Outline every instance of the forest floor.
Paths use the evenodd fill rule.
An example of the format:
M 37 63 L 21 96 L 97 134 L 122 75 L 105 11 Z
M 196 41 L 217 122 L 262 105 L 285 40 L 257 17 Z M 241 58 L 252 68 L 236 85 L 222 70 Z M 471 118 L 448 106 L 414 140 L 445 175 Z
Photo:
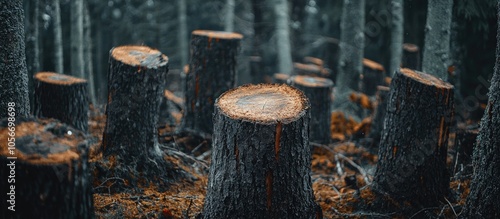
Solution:
M 324 218 L 438 218 L 455 218 L 459 215 L 469 191 L 470 173 L 465 175 L 464 167 L 458 168 L 453 164 L 454 158 L 454 133 L 450 134 L 448 163 L 452 177 L 450 185 L 453 198 L 445 201 L 439 206 L 420 210 L 413 215 L 387 214 L 370 214 L 370 212 L 357 212 L 354 205 L 361 200 L 358 193 L 361 188 L 370 184 L 374 175 L 377 161 L 377 148 L 370 145 L 371 140 L 365 137 L 357 138 L 352 137 L 362 129 L 369 130 L 370 119 L 365 119 L 362 123 L 357 123 L 352 120 L 340 120 L 338 115 L 332 114 L 332 143 L 327 145 L 312 144 L 313 148 L 312 161 L 312 178 L 314 194 L 317 202 L 322 208 Z M 185 180 L 174 182 L 165 192 L 153 187 L 142 188 L 140 192 L 130 192 L 112 193 L 110 189 L 113 185 L 112 181 L 99 183 L 94 183 L 94 204 L 97 218 L 195 218 L 202 210 L 206 191 L 208 171 L 210 160 L 210 140 L 184 133 L 175 132 L 175 125 L 167 125 L 159 128 L 159 138 L 167 154 L 171 157 L 171 161 L 194 176 L 196 180 Z M 102 110 L 92 109 L 90 126 L 94 147 L 99 147 L 106 120 Z M 174 124 L 180 121 L 180 112 L 169 112 Z M 91 154 L 91 162 L 100 158 Z M 457 168 L 463 171 L 453 171 Z

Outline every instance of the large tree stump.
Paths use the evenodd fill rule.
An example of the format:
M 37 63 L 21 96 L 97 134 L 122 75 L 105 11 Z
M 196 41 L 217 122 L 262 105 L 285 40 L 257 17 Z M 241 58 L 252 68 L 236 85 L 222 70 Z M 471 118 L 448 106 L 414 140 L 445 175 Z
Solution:
M 404 44 L 403 45 L 403 53 L 401 65 L 403 68 L 407 68 L 417 70 L 421 70 L 421 66 L 420 51 L 418 46 L 414 44 L 406 43 Z
M 241 40 L 243 36 L 237 33 L 202 30 L 196 30 L 192 32 L 191 47 L 191 61 L 189 71 L 187 75 L 186 108 L 184 115 L 183 127 L 187 130 L 207 134 L 211 134 L 213 129 L 212 117 L 215 99 L 224 92 L 234 87 L 236 83 L 236 58 Z
M 110 54 L 108 80 L 108 104 L 106 110 L 106 126 L 103 134 L 102 149 L 105 165 L 104 169 L 98 169 L 99 180 L 111 177 L 118 177 L 124 179 L 126 185 L 148 184 L 152 182 L 157 185 L 163 185 L 171 175 L 172 167 L 163 159 L 163 152 L 159 149 L 158 140 L 158 132 L 156 127 L 158 120 L 160 103 L 163 96 L 165 80 L 168 70 L 168 58 L 159 51 L 145 46 L 122 46 L 111 49 Z
M 83 132 L 53 119 L 44 119 L 36 120 L 32 118 L 16 118 L 16 121 L 3 120 L 0 124 L 0 160 L 2 166 L 0 170 L 0 190 L 4 198 L 0 214 L 5 218 L 94 218 L 92 190 L 92 182 L 88 160 L 88 143 Z
M 380 64 L 371 60 L 364 58 L 363 61 L 363 72 L 361 76 L 361 86 L 360 90 L 367 95 L 371 96 L 376 94 L 377 90 L 377 86 L 383 85 L 384 83 L 385 75 L 385 71 L 384 67 Z
M 437 206 L 449 192 L 449 175 L 446 164 L 449 128 L 454 112 L 453 86 L 448 83 L 428 74 L 407 69 L 402 69 L 397 72 L 392 80 L 384 127 L 379 148 L 379 161 L 372 186 L 374 190 L 388 195 L 399 204 L 399 208 L 410 208 L 417 211 L 423 207 Z
M 308 98 L 310 102 L 311 106 L 310 137 L 310 141 L 318 143 L 329 143 L 331 138 L 330 126 L 331 110 L 331 98 L 333 83 L 330 79 L 316 77 L 302 76 L 294 76 L 291 80 L 291 84 L 304 92 L 304 93 Z
M 49 72 L 40 72 L 33 77 L 35 82 L 34 97 L 34 116 L 41 117 L 54 118 L 85 132 L 88 132 L 88 110 L 89 106 L 88 95 L 88 85 L 86 80 L 66 75 Z
M 321 218 L 321 209 L 315 204 L 310 174 L 311 170 L 311 158 L 308 135 L 309 115 L 309 102 L 302 92 L 287 85 L 267 84 L 245 85 L 226 92 L 217 99 L 215 106 L 213 144 L 213 151 L 206 199 L 202 218 Z

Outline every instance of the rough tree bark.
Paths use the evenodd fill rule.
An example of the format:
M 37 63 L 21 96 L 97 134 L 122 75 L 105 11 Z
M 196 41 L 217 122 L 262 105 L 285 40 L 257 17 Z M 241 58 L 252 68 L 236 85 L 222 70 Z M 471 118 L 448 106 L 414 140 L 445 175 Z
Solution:
M 404 30 L 403 26 L 404 22 L 404 18 L 403 13 L 404 5 L 403 7 L 404 1 L 402 0 L 391 0 L 391 35 L 390 52 L 391 54 L 388 75 L 392 76 L 400 67 L 402 56 L 402 50 Z
M 53 23 L 54 45 L 54 60 L 55 70 L 57 73 L 64 74 L 64 67 L 63 50 L 62 29 L 61 22 L 60 1 L 58 0 L 52 0 L 53 16 L 52 14 L 53 19 Z
M 88 142 L 85 138 L 85 134 L 53 119 L 27 119 L 23 117 L 16 117 L 15 125 L 15 147 L 8 147 L 9 128 L 14 126 L 6 120 L 0 121 L 0 141 L 6 144 L 0 144 L 0 163 L 8 165 L 0 168 L 0 190 L 2 194 L 15 197 L 15 204 L 5 200 L 0 213 L 4 218 L 94 218 L 92 187 L 92 180 L 88 160 Z M 15 212 L 6 208 L 14 204 Z M 14 172 L 15 178 L 10 177 Z
M 423 57 L 422 70 L 425 72 L 435 76 L 444 80 L 447 80 L 447 72 L 449 61 L 450 30 L 452 17 L 453 0 L 429 0 L 428 4 L 425 39 L 425 43 Z
M 345 115 L 353 114 L 356 109 L 354 105 L 349 101 L 348 97 L 353 91 L 357 91 L 360 74 L 362 73 L 362 66 L 364 51 L 364 33 L 365 11 L 365 0 L 344 0 L 341 25 L 341 30 L 339 66 L 338 65 L 336 84 L 335 98 L 333 102 L 333 109 L 335 110 L 344 111 Z
M 310 141 L 322 144 L 329 144 L 331 137 L 330 129 L 331 109 L 331 95 L 333 83 L 330 79 L 324 78 L 304 76 L 299 76 L 292 77 L 290 84 L 302 91 L 309 99 L 311 106 L 310 113 L 311 111 L 310 130 Z
M 158 131 L 156 127 L 158 121 L 160 104 L 163 97 L 164 86 L 168 69 L 168 58 L 159 51 L 145 46 L 121 46 L 111 49 L 110 54 L 108 80 L 108 104 L 106 110 L 106 121 L 101 148 L 107 169 L 98 169 L 100 180 L 112 177 L 118 177 L 126 180 L 124 184 L 132 187 L 144 184 L 165 185 L 171 177 L 172 167 L 164 159 L 158 144 Z
M 71 50 L 71 75 L 81 78 L 85 78 L 84 60 L 84 56 L 83 27 L 83 0 L 71 0 L 70 3 L 70 7 L 71 15 L 70 19 L 71 23 L 71 32 L 70 36 L 71 40 L 70 44 Z
M 420 56 L 420 50 L 418 46 L 414 44 L 406 43 L 404 44 L 403 45 L 403 52 L 402 61 L 401 63 L 402 67 L 411 69 L 415 70 L 419 70 L 421 69 Z
M 384 83 L 385 75 L 385 71 L 384 67 L 380 64 L 371 60 L 367 59 L 363 59 L 363 71 L 361 79 L 360 87 L 360 91 L 367 95 L 372 96 L 373 94 L 374 96 L 377 91 L 377 86 L 385 84 Z
M 287 74 L 291 74 L 292 70 L 292 63 L 291 44 L 290 40 L 289 19 L 289 9 L 287 0 L 274 0 L 274 10 L 276 17 L 276 38 L 278 58 L 278 71 Z
M 220 96 L 216 101 L 214 119 L 213 151 L 208 183 L 208 188 L 202 218 L 321 218 L 321 208 L 315 203 L 312 189 L 311 176 L 311 159 L 308 135 L 309 115 L 309 102 L 301 91 L 286 85 L 258 84 L 260 85 L 245 85 L 229 91 Z
M 25 51 L 24 20 L 24 15 L 22 1 L 2 1 L 2 5 L 0 8 L 0 32 L 0 69 L 1 73 L 0 78 L 0 118 L 4 118 L 8 117 L 7 110 L 8 103 L 15 103 L 15 115 L 26 116 L 30 113 L 30 102 L 28 92 L 28 77 L 27 72 Z
M 449 193 L 449 174 L 446 164 L 449 127 L 453 117 L 453 86 L 431 75 L 407 69 L 402 69 L 394 75 L 391 85 L 384 127 L 379 147 L 379 161 L 372 186 L 372 190 L 389 197 L 382 202 L 383 206 L 378 206 L 379 210 L 384 211 L 386 206 L 394 205 L 401 210 L 414 213 L 424 207 L 437 206 Z
M 236 83 L 236 58 L 239 48 L 240 42 L 243 36 L 236 33 L 201 30 L 196 30 L 192 32 L 191 49 L 191 61 L 189 71 L 187 75 L 186 106 L 184 117 L 183 126 L 186 130 L 206 134 L 211 134 L 213 128 L 212 115 L 214 108 L 215 99 L 224 92 L 234 87 Z
M 500 188 L 497 183 L 500 181 L 500 140 L 498 136 L 500 136 L 500 44 L 500 25 L 497 30 L 496 62 L 488 96 L 489 97 L 487 106 L 481 122 L 481 127 L 474 152 L 473 163 L 474 173 L 471 185 L 471 190 L 466 202 L 464 211 L 461 215 L 462 218 L 500 218 L 500 201 L 498 198 L 500 195 Z M 497 11 L 497 15 L 500 15 L 500 1 L 498 1 Z M 500 24 L 500 16 L 498 16 L 497 24 Z
M 64 123 L 68 124 L 84 132 L 88 132 L 88 110 L 89 106 L 88 101 L 88 84 L 86 80 L 66 75 L 49 72 L 40 72 L 33 77 L 35 82 L 34 99 L 34 115 L 38 117 L 54 118 L 59 120 Z
M 189 51 L 188 38 L 187 17 L 187 10 L 186 1 L 178 1 L 178 9 L 179 7 L 178 14 L 179 25 L 178 36 L 179 48 L 181 59 L 181 66 L 188 64 L 189 60 Z

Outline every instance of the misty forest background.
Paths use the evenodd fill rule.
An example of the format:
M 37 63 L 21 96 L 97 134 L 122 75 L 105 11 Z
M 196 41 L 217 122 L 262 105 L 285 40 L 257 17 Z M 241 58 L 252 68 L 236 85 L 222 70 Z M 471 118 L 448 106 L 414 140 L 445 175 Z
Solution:
M 33 93 L 32 76 L 39 71 L 53 71 L 89 79 L 91 100 L 95 104 L 106 104 L 106 93 L 109 50 L 116 46 L 130 44 L 146 45 L 158 49 L 168 56 L 171 70 L 180 69 L 189 62 L 189 43 L 191 31 L 199 29 L 234 31 L 244 35 L 238 60 L 238 85 L 252 82 L 250 71 L 250 56 L 261 56 L 261 71 L 271 77 L 273 73 L 288 70 L 278 66 L 278 50 L 290 51 L 293 62 L 300 62 L 306 55 L 323 59 L 334 72 L 335 52 L 338 48 L 343 0 L 288 0 L 288 13 L 289 23 L 283 27 L 276 20 L 276 14 L 281 10 L 287 10 L 279 7 L 280 1 L 246 0 L 187 0 L 183 1 L 161 0 L 24 0 L 27 66 L 30 82 L 30 92 Z M 495 1 L 478 1 L 454 0 L 451 33 L 449 66 L 454 66 L 449 78 L 460 90 L 465 108 L 471 112 L 477 110 L 479 115 L 469 115 L 479 119 L 483 111 L 480 104 L 485 102 L 496 54 L 494 54 L 496 29 Z M 367 0 L 365 8 L 365 40 L 364 57 L 376 61 L 388 69 L 390 60 L 390 41 L 391 25 L 390 0 Z M 405 0 L 404 5 L 404 43 L 416 44 L 421 50 L 424 46 L 427 5 L 427 0 Z M 278 28 L 290 28 L 290 44 L 283 45 L 280 35 L 276 34 Z

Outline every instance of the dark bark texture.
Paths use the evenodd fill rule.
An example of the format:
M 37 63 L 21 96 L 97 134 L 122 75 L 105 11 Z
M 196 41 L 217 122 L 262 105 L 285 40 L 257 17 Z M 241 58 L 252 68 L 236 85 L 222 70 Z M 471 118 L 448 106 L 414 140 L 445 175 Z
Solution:
M 488 103 L 481 122 L 481 127 L 477 141 L 477 145 L 474 151 L 473 164 L 474 173 L 471 185 L 471 190 L 466 202 L 465 210 L 461 215 L 462 218 L 500 218 L 500 188 L 497 183 L 500 182 L 500 89 L 500 25 L 497 29 L 497 37 L 496 60 L 494 72 L 490 87 Z M 500 15 L 500 2 L 498 2 L 497 14 Z M 499 16 L 496 24 L 500 24 L 500 16 Z
M 155 184 L 163 184 L 167 179 L 165 178 L 170 169 L 163 157 L 163 154 L 158 145 L 158 131 L 156 127 L 158 121 L 160 104 L 163 97 L 164 86 L 168 69 L 168 58 L 159 51 L 143 46 L 120 46 L 112 49 L 110 53 L 108 80 L 108 104 L 106 110 L 106 124 L 103 136 L 102 145 L 103 155 L 114 167 L 109 169 L 110 172 L 99 174 L 103 177 L 109 177 L 116 176 L 124 179 L 133 185 L 137 184 L 139 179 L 150 183 L 153 178 Z
M 291 84 L 304 92 L 304 93 L 308 98 L 311 105 L 310 136 L 309 138 L 311 142 L 326 144 L 330 142 L 331 136 L 330 130 L 331 110 L 331 96 L 333 83 L 330 79 L 304 76 L 296 76 L 291 79 Z
M 23 116 L 27 116 L 30 112 L 30 102 L 28 92 L 28 81 L 25 51 L 25 43 L 23 1 L 3 1 L 0 10 L 0 69 L 1 73 L 0 78 L 0 118 L 7 118 L 7 107 L 9 102 L 15 103 L 16 115 Z
M 308 139 L 309 113 L 307 108 L 289 122 L 280 121 L 260 122 L 237 118 L 232 118 L 224 113 L 216 103 L 214 118 L 213 151 L 207 193 L 204 206 L 203 218 L 276 218 L 321 218 L 321 210 L 314 200 L 310 175 L 311 171 L 311 152 Z
M 76 78 L 70 76 L 48 72 L 41 72 L 36 75 L 34 80 L 35 84 L 34 97 L 34 115 L 38 117 L 55 118 L 80 130 L 86 132 L 88 131 L 88 111 L 89 107 L 88 96 L 88 85 L 85 80 Z
M 13 155 L 6 155 L 6 145 L 0 146 L 0 162 L 3 166 L 0 170 L 0 190 L 2 194 L 11 193 L 9 186 L 15 185 L 15 212 L 8 210 L 6 205 L 11 206 L 4 199 L 1 205 L 0 214 L 5 218 L 44 218 L 48 219 L 57 218 L 94 218 L 92 187 L 92 180 L 88 160 L 88 144 L 85 138 L 85 134 L 71 127 L 52 119 L 37 120 L 33 119 L 18 118 L 16 125 L 17 129 L 15 155 L 18 158 L 14 160 L 7 158 Z M 2 142 L 7 142 L 7 121 L 5 120 L 1 123 L 0 132 Z M 10 184 L 7 180 L 12 170 L 10 166 L 5 165 L 15 161 L 14 169 L 15 173 L 15 183 Z
M 446 164 L 449 127 L 453 117 L 453 87 L 448 83 L 444 82 L 433 76 L 427 74 L 406 69 L 402 69 L 394 75 L 391 85 L 384 127 L 379 148 L 379 161 L 372 186 L 376 192 L 377 191 L 387 194 L 400 205 L 400 208 L 407 207 L 413 210 L 418 210 L 422 207 L 437 206 L 449 193 L 449 175 Z
M 186 99 L 186 108 L 184 116 L 184 128 L 197 132 L 211 134 L 213 129 L 212 115 L 214 110 L 214 101 L 224 92 L 236 86 L 236 59 L 242 35 L 234 33 L 210 31 L 193 31 L 191 42 L 191 55 L 190 70 L 186 78 L 187 82 Z
M 453 161 L 454 169 L 453 167 L 455 173 L 459 171 L 463 171 L 462 174 L 470 174 L 471 172 L 470 164 L 472 160 L 474 148 L 476 145 L 476 141 L 479 131 L 477 128 L 463 128 L 457 130 L 456 133 L 454 145 L 455 152 L 454 163 Z
M 402 60 L 401 64 L 403 68 L 407 68 L 415 70 L 421 70 L 420 51 L 419 47 L 417 46 L 418 45 L 405 43 L 404 45 L 403 43 L 403 51 Z

